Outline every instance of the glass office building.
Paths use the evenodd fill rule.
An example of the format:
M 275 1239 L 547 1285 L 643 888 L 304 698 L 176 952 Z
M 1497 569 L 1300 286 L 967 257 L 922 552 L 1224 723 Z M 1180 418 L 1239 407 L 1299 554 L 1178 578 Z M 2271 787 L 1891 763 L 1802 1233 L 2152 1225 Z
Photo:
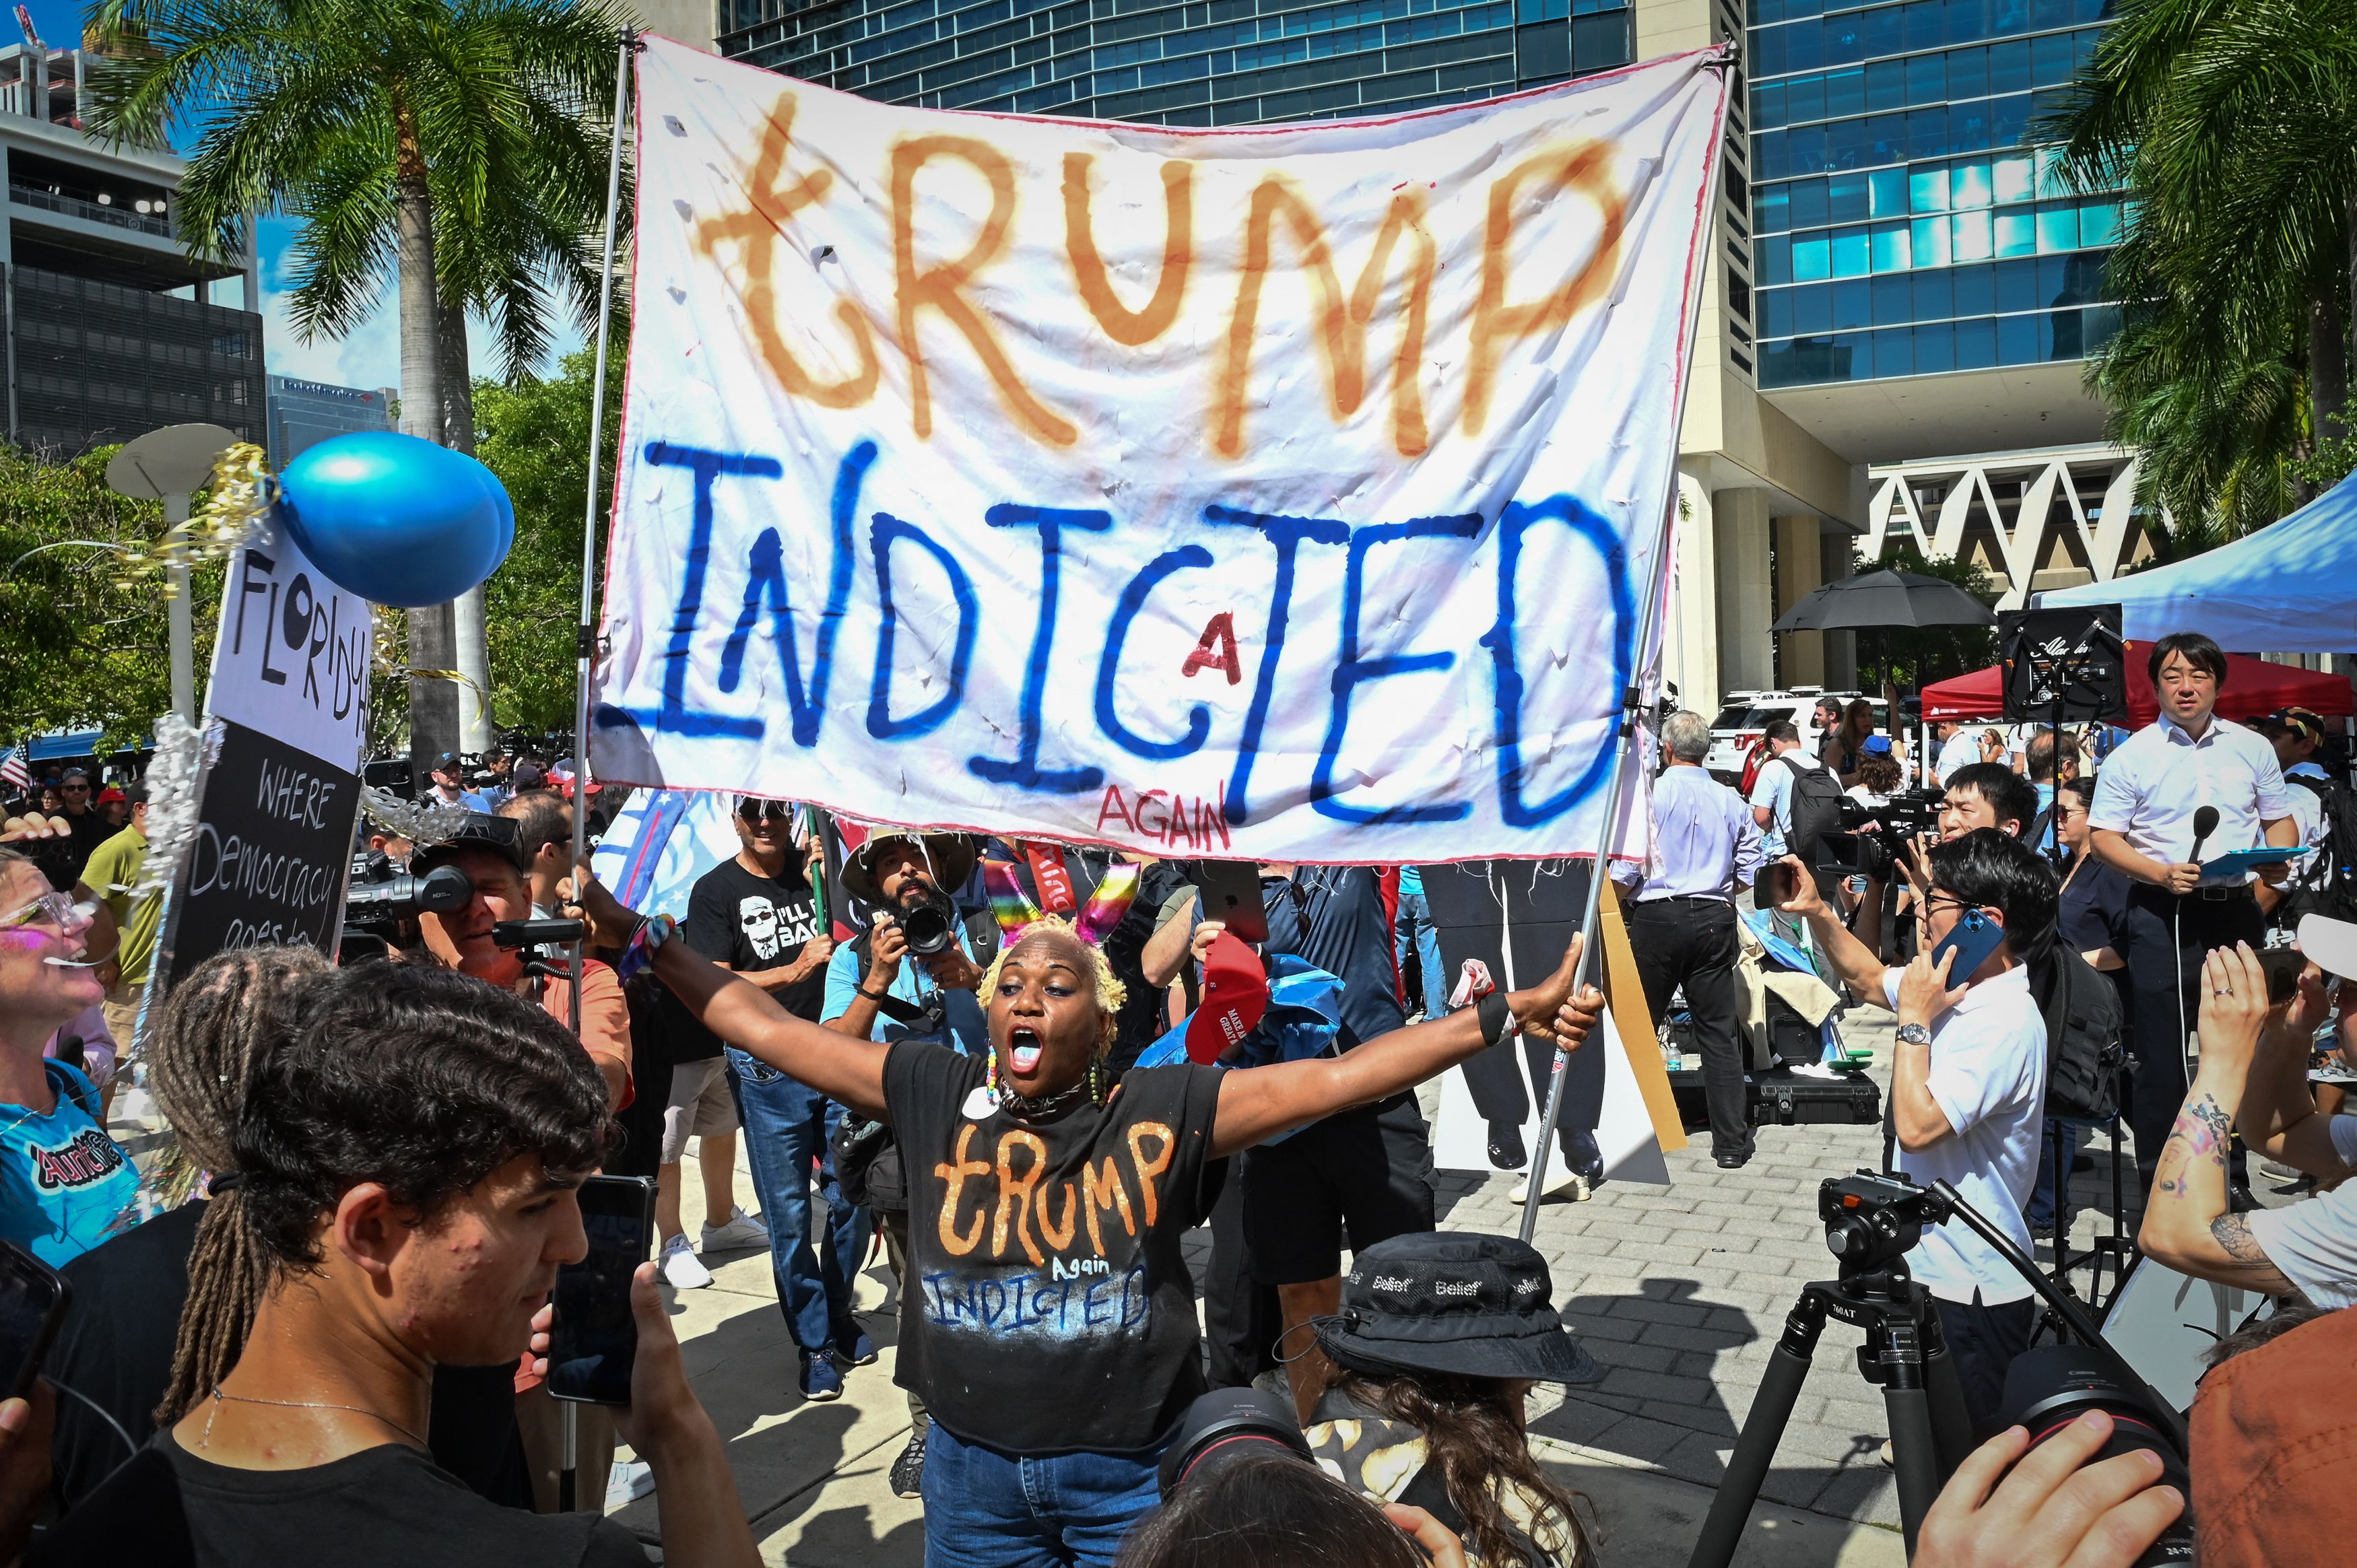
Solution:
M 2029 130 L 2093 50 L 2108 0 L 1917 0 L 1839 10 L 1818 0 L 1755 0 L 1749 27 L 1757 317 L 1762 389 L 2078 360 L 2117 330 L 2118 312 L 2104 293 L 2104 262 L 2125 220 L 2120 200 L 2071 198 L 2054 178 L 2054 150 L 2027 145 Z
M 721 52 L 807 81 L 894 103 L 1209 125 L 1337 117 L 1475 100 L 1629 62 L 1633 52 L 1627 0 L 1351 0 L 1306 5 L 1296 0 L 721 0 Z

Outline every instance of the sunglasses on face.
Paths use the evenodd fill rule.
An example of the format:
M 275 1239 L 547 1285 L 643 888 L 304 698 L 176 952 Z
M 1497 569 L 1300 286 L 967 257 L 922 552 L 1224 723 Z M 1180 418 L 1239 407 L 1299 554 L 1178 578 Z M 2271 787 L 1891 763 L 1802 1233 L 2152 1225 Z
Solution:
M 82 782 L 71 782 L 59 786 L 62 792 L 76 793 L 87 793 L 91 788 L 89 784 Z
M 748 823 L 756 824 L 765 822 L 791 822 L 793 809 L 791 803 L 775 801 L 753 802 L 749 801 L 739 804 L 738 816 Z

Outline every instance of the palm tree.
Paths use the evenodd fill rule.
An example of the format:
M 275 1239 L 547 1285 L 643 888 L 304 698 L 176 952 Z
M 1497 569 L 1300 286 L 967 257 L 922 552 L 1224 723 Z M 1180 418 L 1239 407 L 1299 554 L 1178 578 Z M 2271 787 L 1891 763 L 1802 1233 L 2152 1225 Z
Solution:
M 2132 199 L 2127 238 L 2110 263 L 2115 295 L 2129 302 L 2123 332 L 2091 368 L 2091 383 L 2112 403 L 2115 435 L 2147 451 L 2146 489 L 2196 534 L 2230 538 L 2271 521 L 2307 495 L 2294 469 L 2319 441 L 2344 435 L 2357 256 L 2357 0 L 2124 0 L 2087 70 L 2040 132 L 2065 143 L 2064 177 L 2083 190 L 2126 188 Z
M 341 336 L 372 311 L 389 278 L 398 286 L 403 430 L 433 441 L 472 446 L 462 317 L 472 309 L 491 321 L 511 374 L 537 364 L 552 339 L 548 293 L 558 288 L 576 319 L 592 319 L 596 289 L 586 236 L 602 215 L 609 92 L 620 14 L 608 0 L 101 0 L 91 25 L 102 61 L 94 76 L 96 131 L 117 141 L 162 145 L 176 126 L 198 136 L 178 204 L 184 242 L 199 254 L 238 254 L 251 214 L 281 212 L 298 220 L 292 312 L 301 336 Z M 412 686 L 413 756 L 420 762 L 459 741 L 457 688 L 420 681 Z M 411 662 L 423 669 L 457 664 L 453 606 L 411 612 Z

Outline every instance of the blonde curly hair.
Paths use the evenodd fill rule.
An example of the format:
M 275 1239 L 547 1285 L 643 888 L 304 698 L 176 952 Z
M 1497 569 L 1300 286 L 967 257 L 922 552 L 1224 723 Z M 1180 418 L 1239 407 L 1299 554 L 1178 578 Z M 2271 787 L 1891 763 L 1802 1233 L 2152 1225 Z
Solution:
M 1003 943 L 985 972 L 977 993 L 986 1013 L 1003 968 L 1010 953 L 1036 936 L 1059 934 L 1071 938 L 1073 944 L 1088 954 L 1095 1000 L 1104 1018 L 1106 1043 L 1110 1043 L 1119 1012 L 1126 999 L 1126 986 L 1111 970 L 1101 950 L 1080 939 L 1072 923 L 1058 916 L 1045 916 L 1028 924 L 1017 940 Z

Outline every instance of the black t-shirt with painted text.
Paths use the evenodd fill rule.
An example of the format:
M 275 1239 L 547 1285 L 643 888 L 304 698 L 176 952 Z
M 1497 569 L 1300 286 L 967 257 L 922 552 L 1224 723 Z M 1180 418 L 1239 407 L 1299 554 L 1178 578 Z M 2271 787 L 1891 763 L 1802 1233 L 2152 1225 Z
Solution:
M 891 1045 L 884 1070 L 888 1117 L 898 1132 L 909 1187 L 910 1275 L 904 1283 L 898 1381 L 922 1393 L 932 1417 L 963 1441 L 1017 1455 L 1143 1451 L 1165 1436 L 1204 1388 L 1193 1285 L 1179 1243 L 1202 1215 L 1200 1180 L 1213 1133 L 1220 1070 L 1187 1065 L 1130 1070 L 1104 1107 L 1087 1102 L 1042 1122 L 1020 1122 L 996 1106 L 985 1087 L 987 1061 L 906 1039 Z

